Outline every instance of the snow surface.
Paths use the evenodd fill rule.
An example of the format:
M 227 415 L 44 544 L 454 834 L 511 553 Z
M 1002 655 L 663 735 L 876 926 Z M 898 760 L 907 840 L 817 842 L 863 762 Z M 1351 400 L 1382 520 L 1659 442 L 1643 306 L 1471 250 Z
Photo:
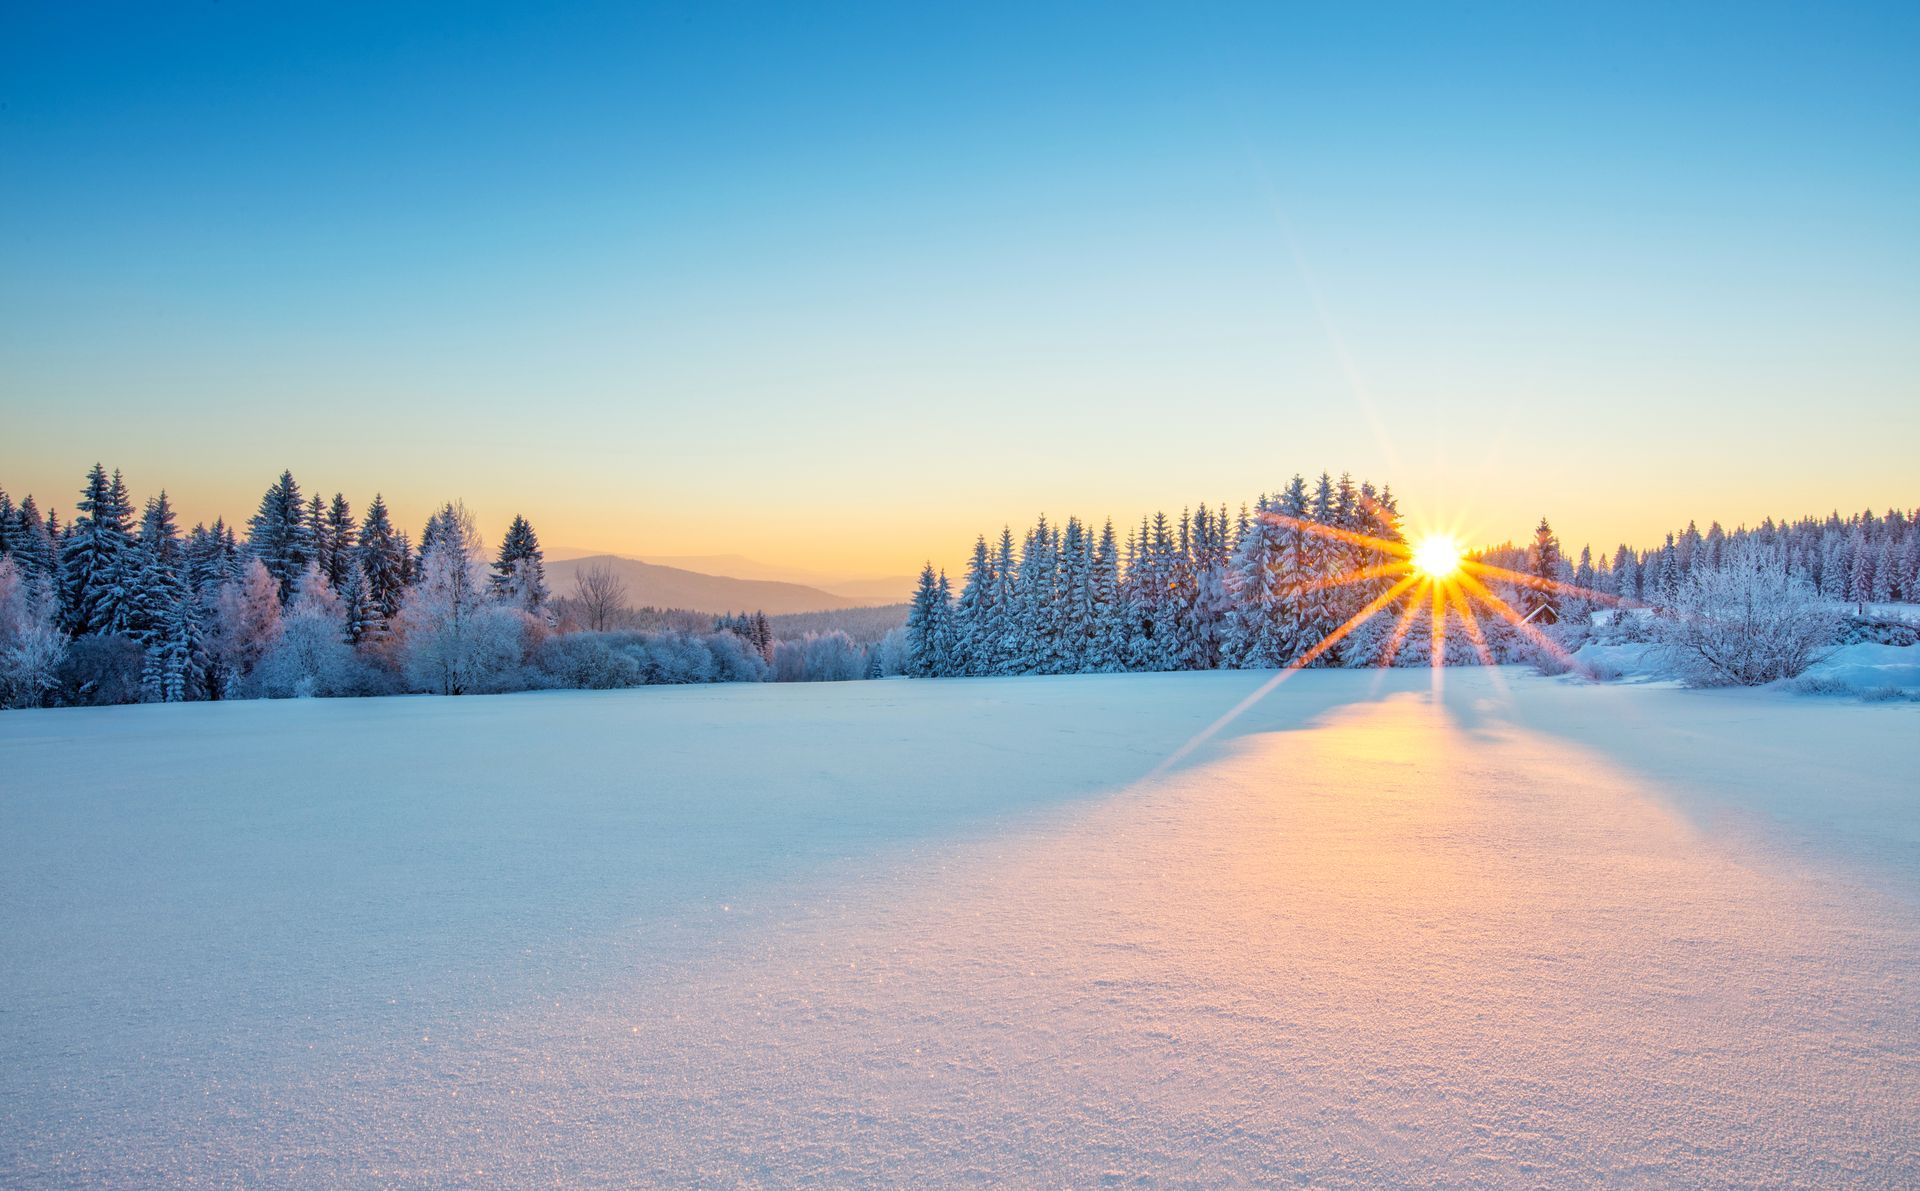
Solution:
M 1821 662 L 1809 668 L 1803 677 L 1811 681 L 1859 692 L 1893 689 L 1920 688 L 1920 645 L 1898 646 L 1870 643 L 1859 643 L 1838 648 Z
M 1423 671 L 1298 674 L 1187 754 L 1180 748 L 1266 680 L 1244 672 L 670 688 L 472 698 L 192 704 L 6 713 L 0 736 L 0 1186 L 1051 1183 L 1914 1185 L 1920 1162 L 1920 706 L 1583 683 L 1462 669 L 1436 695 Z

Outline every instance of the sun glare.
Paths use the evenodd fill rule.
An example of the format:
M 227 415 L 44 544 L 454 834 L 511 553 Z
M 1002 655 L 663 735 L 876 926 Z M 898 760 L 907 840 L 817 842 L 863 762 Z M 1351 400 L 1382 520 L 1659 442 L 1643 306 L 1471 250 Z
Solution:
M 1425 537 L 1414 549 L 1411 560 L 1416 570 L 1424 576 L 1434 579 L 1443 579 L 1452 575 L 1460 569 L 1462 554 L 1460 547 L 1452 538 L 1442 535 Z

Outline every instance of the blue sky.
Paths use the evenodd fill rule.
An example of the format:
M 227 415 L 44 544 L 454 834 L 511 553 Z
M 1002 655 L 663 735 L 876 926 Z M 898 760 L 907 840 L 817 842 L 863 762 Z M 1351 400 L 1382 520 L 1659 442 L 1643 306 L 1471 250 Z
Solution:
M 783 7 L 183 5 L 9 7 L 0 19 L 0 413 L 0 485 L 66 504 L 94 458 L 125 468 L 139 493 L 166 485 L 190 517 L 244 514 L 279 468 L 362 505 L 379 488 L 409 521 L 462 494 L 493 531 L 524 511 L 551 542 L 667 554 L 731 552 L 868 572 L 960 559 L 976 528 L 1249 497 L 1322 466 L 1391 481 L 1416 520 L 1460 525 L 1473 540 L 1520 536 L 1545 512 L 1575 541 L 1648 540 L 1676 517 L 1739 519 L 1915 500 L 1920 362 L 1920 23 L 1908 7 L 1375 6 Z

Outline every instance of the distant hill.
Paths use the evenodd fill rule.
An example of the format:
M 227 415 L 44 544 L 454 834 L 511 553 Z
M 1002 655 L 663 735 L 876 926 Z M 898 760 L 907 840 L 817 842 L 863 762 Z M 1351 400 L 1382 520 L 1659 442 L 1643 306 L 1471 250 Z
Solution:
M 628 588 L 627 602 L 634 607 L 678 608 L 713 614 L 760 610 L 770 615 L 852 608 L 876 602 L 842 595 L 796 583 L 727 577 L 604 554 L 586 557 L 548 561 L 546 568 L 550 587 L 555 595 L 571 595 L 577 571 L 601 563 L 610 564 Z
M 657 565 L 668 566 L 710 575 L 756 580 L 766 580 L 800 584 L 867 604 L 900 602 L 910 597 L 918 580 L 914 575 L 886 577 L 855 577 L 764 563 L 738 554 L 696 556 L 657 556 L 647 561 Z
M 550 564 L 596 557 L 618 557 L 712 577 L 775 582 L 797 585 L 843 597 L 862 607 L 908 600 L 918 582 L 915 575 L 885 576 L 859 576 L 765 563 L 740 554 L 724 554 L 675 556 L 661 555 L 638 559 L 613 554 L 603 549 L 589 549 L 567 546 L 549 546 L 544 553 Z

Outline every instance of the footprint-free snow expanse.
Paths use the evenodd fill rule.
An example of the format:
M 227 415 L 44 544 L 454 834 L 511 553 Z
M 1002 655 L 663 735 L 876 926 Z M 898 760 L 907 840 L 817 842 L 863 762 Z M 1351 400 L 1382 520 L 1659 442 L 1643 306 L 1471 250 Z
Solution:
M 1920 1172 L 1920 706 L 1555 682 L 1512 672 L 1391 673 L 1299 674 L 1186 754 L 1180 748 L 1265 680 L 1235 673 L 672 688 L 496 697 L 153 706 L 0 714 L 0 1185 L 857 1184 L 1352 1183 L 1914 1185 Z

